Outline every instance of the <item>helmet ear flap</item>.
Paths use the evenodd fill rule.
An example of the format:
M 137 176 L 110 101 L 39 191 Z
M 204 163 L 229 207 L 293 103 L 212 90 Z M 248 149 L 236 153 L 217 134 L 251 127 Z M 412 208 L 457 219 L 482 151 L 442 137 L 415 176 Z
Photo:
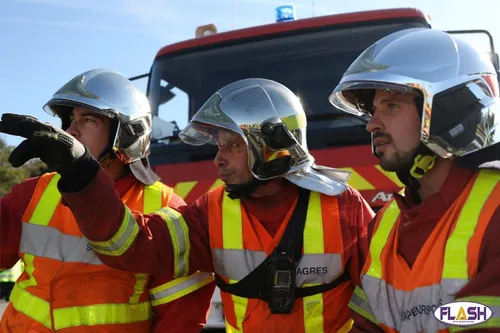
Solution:
M 284 175 L 290 170 L 294 163 L 294 158 L 289 155 L 284 155 L 269 161 L 256 163 L 254 167 L 254 172 L 259 175 L 263 178 L 272 178 Z

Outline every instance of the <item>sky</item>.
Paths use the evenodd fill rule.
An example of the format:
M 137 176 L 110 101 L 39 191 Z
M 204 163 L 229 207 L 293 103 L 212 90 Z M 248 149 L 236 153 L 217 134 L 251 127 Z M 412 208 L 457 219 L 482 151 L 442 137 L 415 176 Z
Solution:
M 319 0 L 314 1 L 298 0 L 279 1 L 267 0 L 0 0 L 0 95 L 1 101 L 0 114 L 7 113 L 29 114 L 42 120 L 59 124 L 56 119 L 42 110 L 43 105 L 57 89 L 76 75 L 93 68 L 111 68 L 129 77 L 149 72 L 154 57 L 160 48 L 168 44 L 194 38 L 196 26 L 211 23 L 215 24 L 219 32 L 272 23 L 275 19 L 275 7 L 282 5 L 295 5 L 298 19 L 310 17 L 365 10 L 402 7 L 415 7 L 430 15 L 433 27 L 440 30 L 486 29 L 491 33 L 500 50 L 500 2 L 496 0 L 369 0 L 347 1 Z M 0 134 L 12 146 L 21 142 L 20 138 Z M 470 40 L 486 52 L 485 39 L 475 39 Z M 145 92 L 147 81 L 143 80 L 136 85 Z M 161 114 L 167 120 L 175 120 L 177 115 Z

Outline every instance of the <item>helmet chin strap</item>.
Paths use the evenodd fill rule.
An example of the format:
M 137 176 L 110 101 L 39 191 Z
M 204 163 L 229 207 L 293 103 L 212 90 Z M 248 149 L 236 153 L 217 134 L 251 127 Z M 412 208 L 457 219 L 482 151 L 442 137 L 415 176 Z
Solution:
M 111 121 L 108 140 L 108 144 L 101 154 L 99 156 L 97 159 L 100 164 L 105 168 L 109 167 L 117 157 L 113 149 L 114 140 L 118 129 L 118 120 L 115 118 L 111 120 Z
M 100 155 L 98 159 L 97 159 L 101 166 L 106 169 L 107 168 L 117 159 L 117 157 L 108 146 Z
M 225 190 L 228 194 L 228 197 L 232 199 L 238 199 L 249 198 L 253 193 L 259 186 L 267 184 L 270 180 L 260 180 L 253 178 L 252 180 L 244 184 L 225 184 Z
M 418 191 L 420 189 L 421 185 L 419 180 L 424 176 L 424 174 L 433 168 L 437 156 L 428 148 L 424 145 L 420 144 L 419 148 L 418 148 L 413 161 L 413 164 L 401 171 L 396 172 L 399 179 L 408 189 L 413 200 L 416 204 L 420 204 L 422 201 Z

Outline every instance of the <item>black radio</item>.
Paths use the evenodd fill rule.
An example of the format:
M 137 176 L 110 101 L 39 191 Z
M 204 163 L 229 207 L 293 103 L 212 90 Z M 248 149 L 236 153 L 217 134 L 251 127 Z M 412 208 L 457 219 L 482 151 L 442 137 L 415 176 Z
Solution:
M 272 314 L 286 314 L 290 313 L 293 307 L 296 273 L 295 259 L 288 253 L 284 252 L 274 254 L 272 257 L 269 264 L 269 270 L 268 275 L 270 279 L 268 286 L 270 288 L 269 293 L 270 298 L 269 301 L 269 308 Z

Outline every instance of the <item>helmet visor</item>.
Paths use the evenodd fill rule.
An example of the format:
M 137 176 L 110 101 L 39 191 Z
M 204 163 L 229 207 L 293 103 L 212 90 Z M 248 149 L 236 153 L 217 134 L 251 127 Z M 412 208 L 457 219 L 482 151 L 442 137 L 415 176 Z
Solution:
M 216 144 L 214 140 L 214 130 L 218 128 L 230 131 L 238 134 L 248 143 L 248 136 L 250 132 L 260 132 L 262 125 L 268 121 L 274 123 L 282 122 L 270 98 L 264 89 L 257 85 L 252 85 L 243 88 L 237 89 L 222 99 L 220 94 L 216 93 L 200 108 L 191 121 L 178 135 L 185 143 L 193 145 L 201 145 L 207 143 L 212 144 Z
M 359 82 L 348 82 L 338 85 L 329 97 L 330 104 L 343 111 L 357 116 L 370 115 L 373 111 L 373 99 L 375 95 L 375 90 L 382 89 L 390 92 L 415 95 L 420 94 L 418 89 L 408 86 L 384 82 L 373 81 Z
M 188 124 L 179 134 L 180 139 L 187 144 L 198 146 L 205 144 L 217 145 L 217 132 L 222 129 L 234 132 L 244 137 L 238 125 L 220 109 L 219 105 L 221 100 L 220 95 L 215 94 L 206 102 L 194 116 L 192 120 Z

